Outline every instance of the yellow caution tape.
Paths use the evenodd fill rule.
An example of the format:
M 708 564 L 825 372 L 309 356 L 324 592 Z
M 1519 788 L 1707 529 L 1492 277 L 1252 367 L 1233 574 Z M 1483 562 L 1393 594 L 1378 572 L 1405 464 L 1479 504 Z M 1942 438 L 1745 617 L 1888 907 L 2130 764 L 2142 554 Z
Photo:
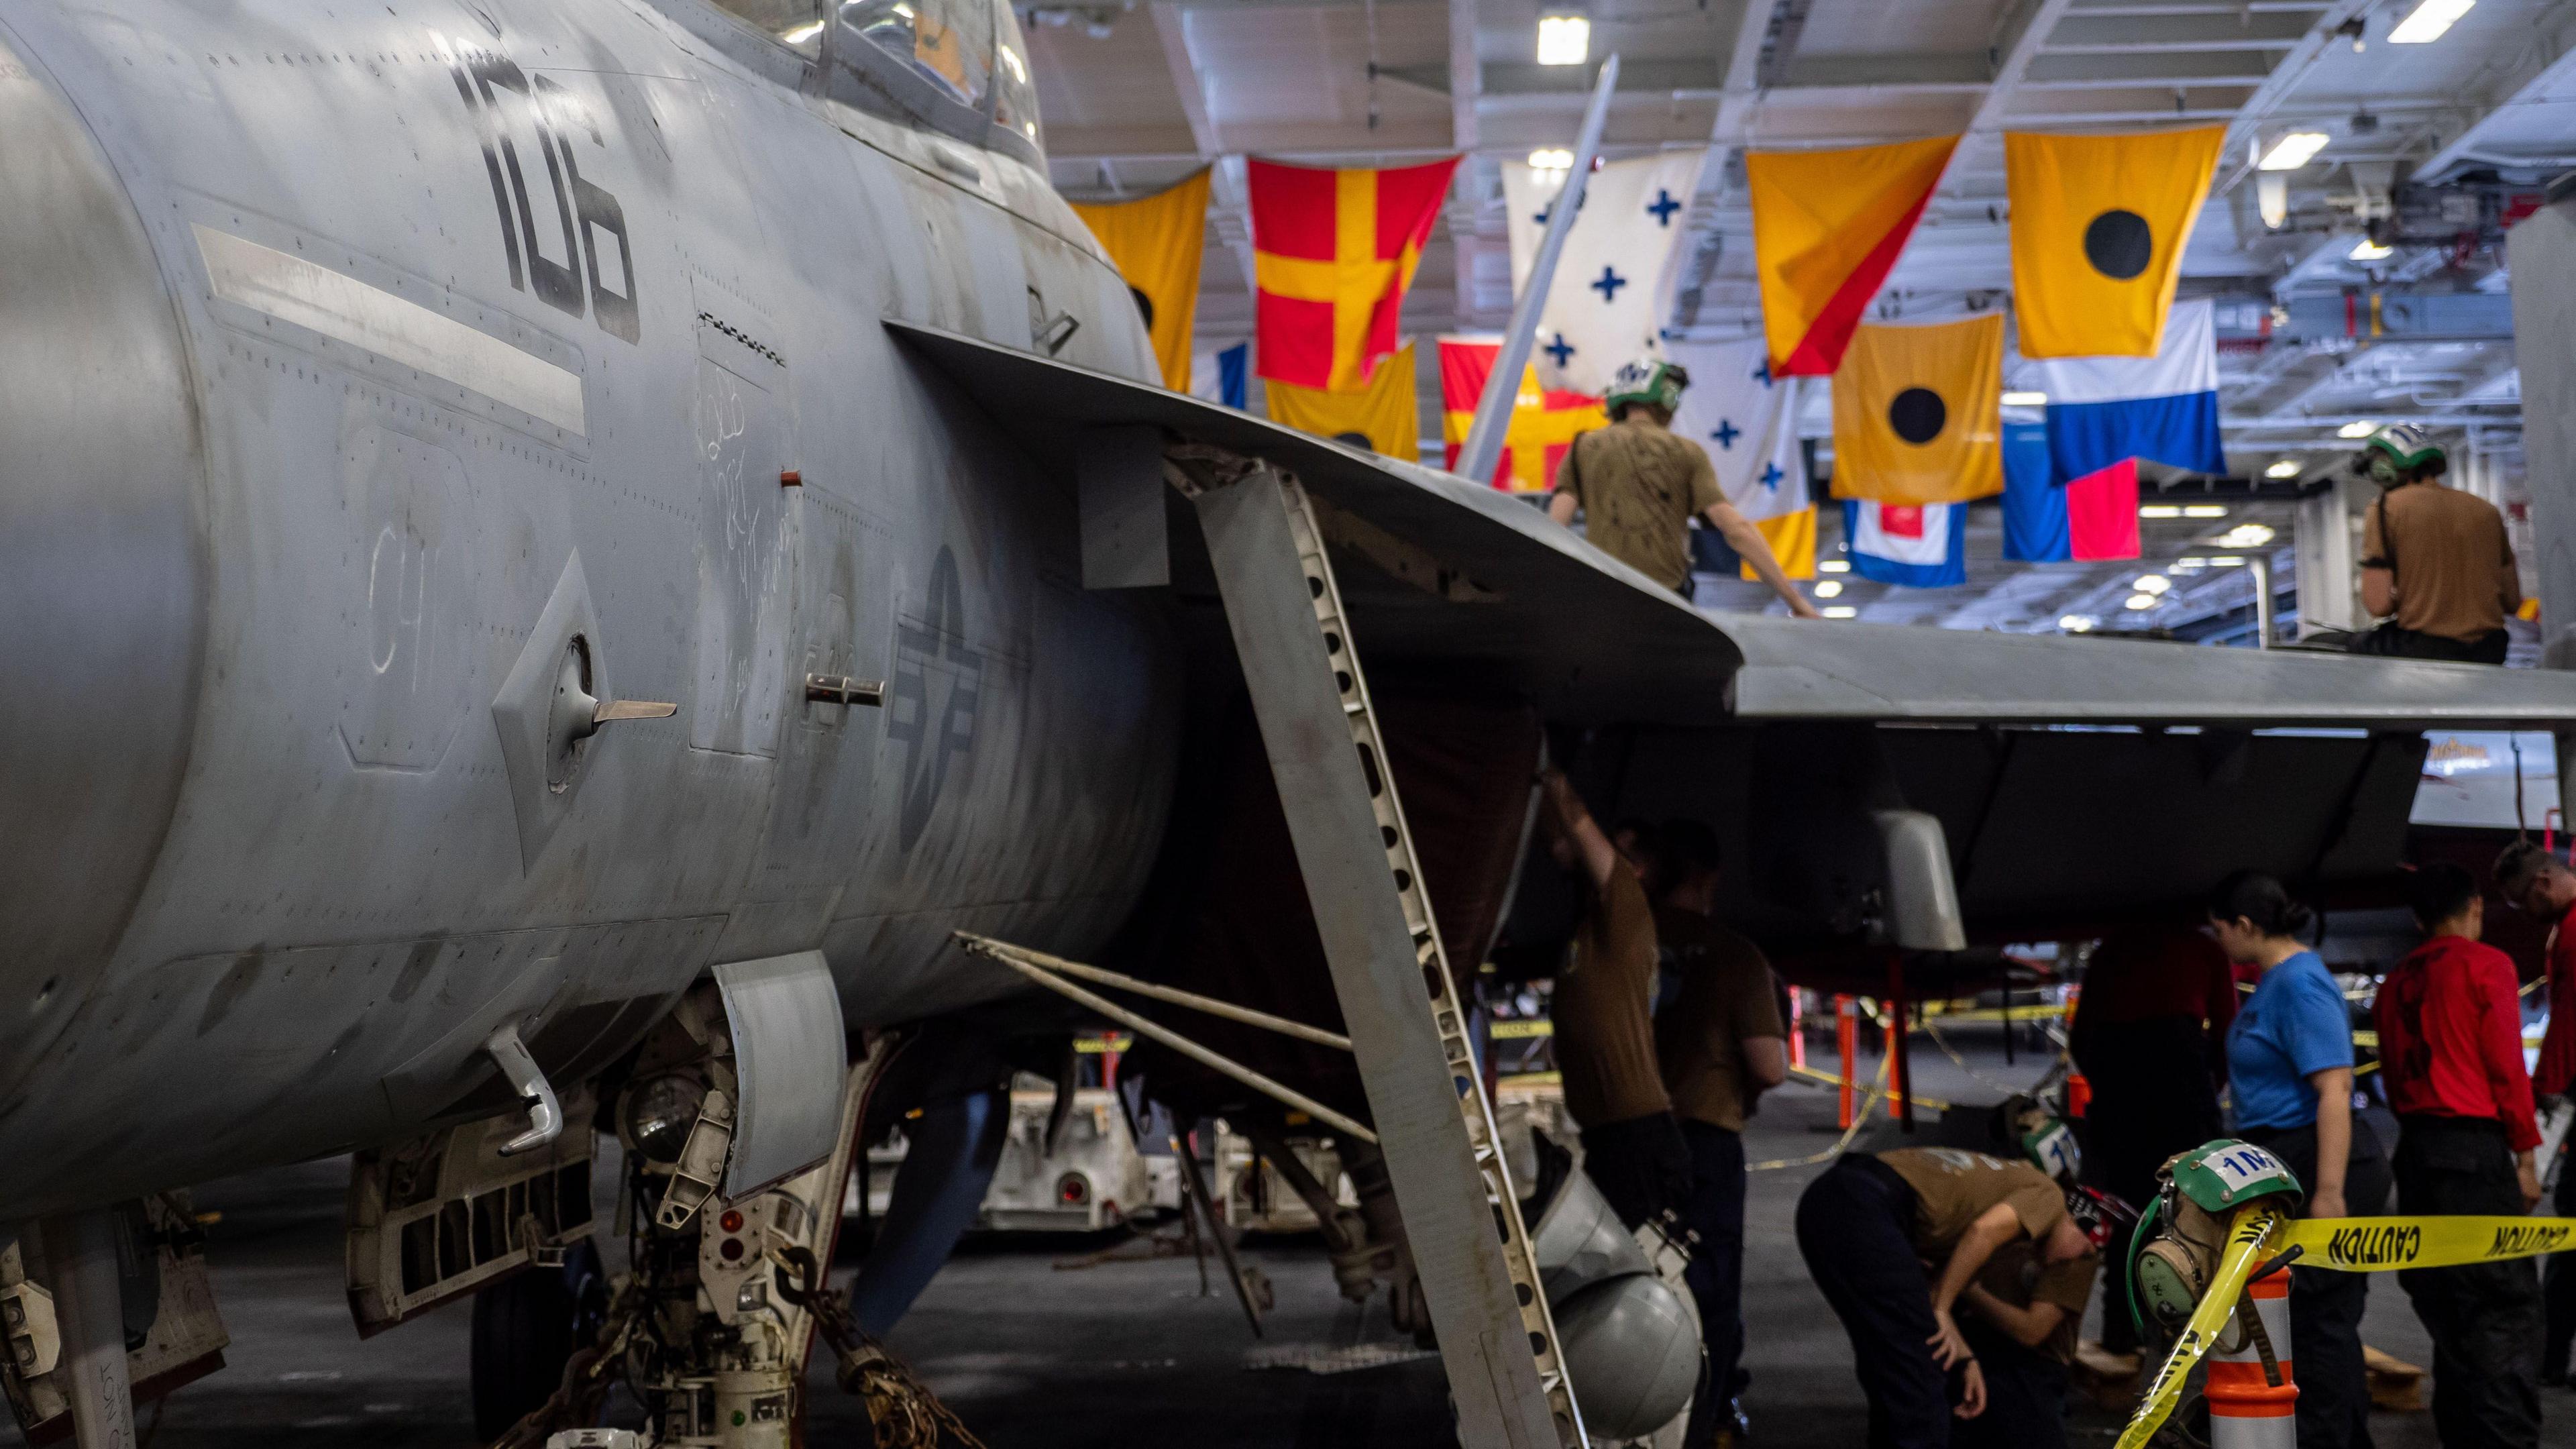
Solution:
M 2349 1272 L 2373 1272 L 2479 1264 L 2576 1249 L 2576 1219 L 2491 1216 L 2436 1216 L 2312 1219 L 2290 1222 L 2278 1245 L 2284 1251 L 2293 1246 L 2303 1249 L 2298 1265 Z
M 2178 1402 L 2190 1372 L 2214 1344 L 2225 1324 L 2236 1310 L 2246 1282 L 2260 1258 L 2268 1256 L 2267 1240 L 2281 1222 L 2277 1208 L 2266 1200 L 2237 1210 L 2213 1281 L 2115 1445 L 2115 1449 L 2141 1449 L 2164 1423 Z

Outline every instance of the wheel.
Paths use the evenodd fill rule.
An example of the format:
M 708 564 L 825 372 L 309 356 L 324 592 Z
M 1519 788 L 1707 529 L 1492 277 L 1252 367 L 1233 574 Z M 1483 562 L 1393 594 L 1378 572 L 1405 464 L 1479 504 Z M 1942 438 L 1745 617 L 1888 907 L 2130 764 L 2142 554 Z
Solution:
M 561 1383 L 562 1373 L 575 1348 L 578 1302 L 561 1269 L 534 1267 L 475 1293 L 470 1352 L 471 1396 L 476 1432 L 483 1441 L 492 1441 L 548 1399 Z

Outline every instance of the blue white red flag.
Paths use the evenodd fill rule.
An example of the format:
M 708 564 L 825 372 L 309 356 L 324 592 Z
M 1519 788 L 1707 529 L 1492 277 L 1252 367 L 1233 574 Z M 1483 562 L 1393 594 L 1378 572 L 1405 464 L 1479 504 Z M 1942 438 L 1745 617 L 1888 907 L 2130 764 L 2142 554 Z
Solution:
M 1968 504 L 1942 503 L 1911 505 L 1882 504 L 1874 500 L 1844 500 L 1843 505 L 1846 543 L 1853 572 L 1870 581 L 1928 589 L 1966 583 L 1964 535 Z
M 2196 472 L 2224 474 L 2226 466 L 2220 433 L 2213 304 L 2208 298 L 2174 303 L 2157 352 L 2153 357 L 2084 357 L 2030 361 L 2016 385 L 2046 392 L 2045 422 L 2053 482 L 2063 484 L 2131 459 L 2145 459 Z
M 2137 517 L 2138 489 L 2135 459 L 2126 459 L 2061 485 L 2053 483 L 2047 436 L 2042 423 L 2006 422 L 2003 431 L 2003 457 L 2006 486 L 2003 498 L 2003 558 L 2013 561 L 2044 562 L 2118 560 L 2141 556 Z

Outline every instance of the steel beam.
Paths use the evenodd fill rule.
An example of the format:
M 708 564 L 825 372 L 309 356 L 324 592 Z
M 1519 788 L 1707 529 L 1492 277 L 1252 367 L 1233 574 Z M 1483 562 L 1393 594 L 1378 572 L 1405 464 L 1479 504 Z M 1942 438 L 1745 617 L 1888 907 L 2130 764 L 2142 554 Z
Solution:
M 2462 125 L 2414 173 L 2418 180 L 2431 182 L 2482 159 L 2478 151 L 2493 124 L 2514 107 L 2576 84 L 2576 18 L 2546 30 L 2535 28 L 2503 62 L 2507 72 L 2504 83 L 2484 92 Z
M 1257 292 L 1256 267 L 1247 191 L 1239 163 L 1226 156 L 1218 125 L 1214 119 L 1205 84 L 1189 46 L 1184 6 L 1167 0 L 1157 0 L 1149 8 L 1198 157 L 1215 165 L 1211 188 L 1213 230 L 1237 257 L 1247 292 Z

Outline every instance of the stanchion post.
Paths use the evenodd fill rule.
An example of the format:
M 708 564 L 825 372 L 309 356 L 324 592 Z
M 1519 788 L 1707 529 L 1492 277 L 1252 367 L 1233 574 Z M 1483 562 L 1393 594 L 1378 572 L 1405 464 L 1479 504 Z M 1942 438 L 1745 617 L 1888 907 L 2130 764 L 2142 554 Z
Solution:
M 1805 1043 L 1803 1033 L 1803 989 L 1793 986 L 1788 988 L 1790 1011 L 1788 1047 L 1792 1066 L 1802 1068 L 1807 1065 Z
M 1849 1130 L 1854 1119 L 1857 1042 L 1857 1009 L 1853 996 L 1838 994 L 1834 998 L 1837 1045 L 1840 1059 L 1838 1129 Z

